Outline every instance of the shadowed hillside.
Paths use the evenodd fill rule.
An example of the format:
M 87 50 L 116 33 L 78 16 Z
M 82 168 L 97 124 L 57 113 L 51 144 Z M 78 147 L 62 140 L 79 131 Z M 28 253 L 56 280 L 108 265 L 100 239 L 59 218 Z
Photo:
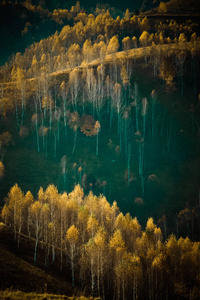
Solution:
M 200 15 L 200 2 L 197 0 L 189 0 L 191 1 L 185 0 L 170 0 L 172 1 L 164 2 L 160 2 L 160 3 L 157 8 L 155 8 L 142 14 L 143 16 L 143 14 L 147 16 L 158 15 L 177 16 L 183 16 L 185 15 L 191 17 L 195 16 Z
M 13 231 L 2 223 L 0 223 L 0 273 L 1 271 L 0 288 L 2 290 L 12 287 L 13 290 L 19 289 L 25 292 L 36 291 L 34 292 L 43 293 L 47 292 L 51 293 L 72 295 L 72 291 L 70 286 L 67 282 L 60 278 L 56 278 L 56 275 L 53 275 L 51 271 L 47 272 L 38 267 L 34 267 L 32 264 L 32 260 L 31 253 L 32 255 L 31 242 L 29 245 L 26 236 L 22 236 L 20 255 L 18 255 L 17 246 L 13 238 Z M 1 300 L 3 295 L 0 295 Z

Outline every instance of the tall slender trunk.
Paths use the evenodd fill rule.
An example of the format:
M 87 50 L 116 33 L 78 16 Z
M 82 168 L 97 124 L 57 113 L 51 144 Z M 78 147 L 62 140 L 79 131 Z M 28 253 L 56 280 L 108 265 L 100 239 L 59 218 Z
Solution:
M 128 186 L 130 182 L 130 164 L 131 150 L 131 146 L 129 143 L 128 148 Z
M 60 232 L 60 272 L 62 272 L 63 257 L 63 244 L 62 240 L 63 228 L 63 223 L 62 221 L 63 217 L 61 212 L 60 225 L 60 229 L 61 227 Z
M 96 145 L 96 156 L 98 156 L 98 140 L 99 132 L 97 132 L 97 136 Z
M 38 234 L 37 232 L 36 237 L 35 247 L 34 256 L 34 265 L 36 265 L 36 258 L 37 254 L 38 240 Z
M 74 153 L 76 145 L 77 135 L 77 129 L 75 130 L 74 141 L 74 145 L 72 151 L 72 155 Z
M 136 131 L 140 130 L 139 129 L 138 116 L 138 87 L 136 83 L 135 84 L 135 93 L 134 97 L 135 101 L 135 107 L 136 121 Z
M 54 131 L 54 158 L 56 158 L 57 147 L 57 143 L 56 145 L 57 142 L 56 140 L 57 140 L 56 134 Z
M 15 107 L 16 117 L 17 123 L 17 127 L 19 127 L 19 122 L 18 109 L 17 103 L 16 94 L 15 95 Z M 3 104 L 3 101 L 2 102 Z

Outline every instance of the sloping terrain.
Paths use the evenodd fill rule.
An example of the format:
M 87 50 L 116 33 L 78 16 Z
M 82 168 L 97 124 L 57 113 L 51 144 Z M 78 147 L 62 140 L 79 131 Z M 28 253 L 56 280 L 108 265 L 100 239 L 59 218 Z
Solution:
M 163 3 L 156 8 L 153 9 L 142 14 L 141 15 L 151 16 L 154 15 L 164 15 L 171 16 L 169 15 L 178 16 L 190 16 L 188 17 L 196 16 L 200 15 L 200 2 L 197 0 L 170 0 L 170 1 L 166 3 L 163 6 Z
M 40 293 L 48 292 L 58 294 L 65 294 L 72 295 L 70 284 L 62 279 L 62 280 L 51 274 L 49 274 L 40 268 L 33 266 L 30 261 L 32 252 L 27 244 L 27 240 L 24 238 L 21 243 L 20 248 L 21 257 L 17 255 L 16 245 L 13 239 L 13 234 L 12 230 L 7 227 L 2 223 L 0 223 L 0 271 L 1 275 L 0 280 L 0 289 L 3 290 L 12 287 L 13 290 L 21 290 L 26 292 L 30 292 L 32 291 Z
M 131 49 L 127 51 L 121 51 L 114 54 L 110 54 L 105 56 L 104 63 L 105 65 L 113 62 L 113 60 L 119 61 L 125 59 L 133 59 L 138 62 L 138 63 L 142 61 L 144 64 L 144 58 L 146 57 L 150 57 L 152 51 L 159 53 L 162 51 L 165 52 L 169 51 L 167 52 L 173 53 L 180 52 L 182 49 L 179 44 L 166 44 L 162 45 L 155 45 L 153 48 L 152 46 L 136 48 L 137 49 Z M 102 63 L 100 59 L 96 59 L 87 65 L 82 64 L 81 66 L 77 66 L 73 68 L 69 68 L 48 74 L 51 84 L 60 84 L 64 80 L 68 80 L 70 72 L 73 70 L 77 69 L 80 71 L 82 71 L 88 67 L 91 68 L 96 68 Z M 27 82 L 30 86 L 30 91 L 34 92 L 35 86 L 35 80 L 39 79 L 37 78 L 31 78 L 27 80 Z M 184 49 L 188 51 L 191 51 L 193 44 L 189 42 L 185 42 L 187 43 L 184 43 Z M 12 89 L 12 86 L 15 86 L 16 82 L 9 82 L 3 84 L 6 86 L 7 83 L 7 87 Z M 198 40 L 196 44 L 196 49 L 200 49 L 200 43 Z
M 87 298 L 83 296 L 77 297 L 70 297 L 62 295 L 49 294 L 45 293 L 44 294 L 30 293 L 26 293 L 19 291 L 13 291 L 8 290 L 4 291 L 0 291 L 0 299 L 3 300 L 25 300 L 25 299 L 30 300 L 90 300 L 95 299 L 91 297 Z M 100 300 L 100 298 L 95 298 L 98 300 L 98 299 Z

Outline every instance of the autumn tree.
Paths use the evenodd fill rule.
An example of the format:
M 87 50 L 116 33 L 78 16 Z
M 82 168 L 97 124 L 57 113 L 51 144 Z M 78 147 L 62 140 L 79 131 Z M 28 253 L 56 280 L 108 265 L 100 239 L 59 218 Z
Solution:
M 90 235 L 92 239 L 93 238 L 98 229 L 99 225 L 99 223 L 94 214 L 91 214 L 88 219 L 87 226 L 87 230 L 89 234 L 89 237 Z
M 148 32 L 150 28 L 150 23 L 148 19 L 147 18 L 146 16 L 143 20 L 142 18 L 142 21 L 140 23 L 140 28 L 141 32 L 146 31 Z
M 110 40 L 107 47 L 107 54 L 113 54 L 117 52 L 119 48 L 118 36 L 117 38 L 117 36 L 113 36 Z
M 86 69 L 84 74 L 85 82 L 85 89 L 88 99 L 89 104 L 90 102 L 91 108 L 91 112 L 94 117 L 95 107 L 96 109 L 96 104 L 97 86 L 97 82 L 96 78 L 94 74 L 94 69 L 92 68 L 88 68 L 88 66 L 86 66 Z
M 146 48 L 149 42 L 149 39 L 150 35 L 147 31 L 143 31 L 139 38 L 139 41 L 141 45 L 143 48 L 144 55 L 146 66 L 147 64 L 147 59 L 148 53 L 147 55 L 147 50 Z
M 31 206 L 30 215 L 32 228 L 35 239 L 35 243 L 34 258 L 34 265 L 36 265 L 37 253 L 38 244 L 41 232 L 42 220 L 42 205 L 39 201 L 35 201 Z
M 0 160 L 0 181 L 4 176 L 5 169 L 3 164 Z
M 113 92 L 112 98 L 113 102 L 113 106 L 116 108 L 118 117 L 118 135 L 122 136 L 121 135 L 121 130 L 120 117 L 123 111 L 123 105 L 122 92 L 122 88 L 121 84 L 117 83 L 115 83 L 113 90 L 114 94 Z
M 96 135 L 96 131 L 95 126 L 96 123 L 92 115 L 83 115 L 81 119 L 81 132 L 87 136 L 91 137 Z
M 165 2 L 160 2 L 158 9 L 158 13 L 163 14 L 167 13 L 168 11 L 167 6 Z
M 12 78 L 15 82 L 16 81 L 17 88 L 21 93 L 21 109 L 22 111 L 21 116 L 21 125 L 23 125 L 24 120 L 24 116 L 26 112 L 26 100 L 25 96 L 26 86 L 26 74 L 25 70 L 22 69 L 18 67 L 17 69 L 13 68 L 12 73 Z
M 106 270 L 106 265 L 108 257 L 107 256 L 107 248 L 106 233 L 104 229 L 100 227 L 95 236 L 94 237 L 95 249 L 96 261 L 95 259 L 96 264 L 97 282 L 98 296 L 103 295 L 103 298 L 105 295 L 104 276 L 105 276 Z M 102 292 L 101 294 L 101 290 L 102 288 Z
M 32 203 L 33 205 L 34 199 L 34 198 L 31 192 L 29 191 L 27 191 L 24 197 L 24 207 L 23 211 L 25 218 L 24 216 L 25 222 L 25 224 L 27 228 L 27 231 L 29 240 L 30 242 L 31 234 L 31 213 L 30 211 Z
M 104 86 L 105 68 L 102 64 L 98 66 L 97 71 L 97 77 L 98 75 L 97 82 L 97 89 L 96 98 L 97 96 L 96 105 L 96 110 L 99 121 L 101 121 L 101 119 L 102 109 L 105 103 L 104 98 Z
M 167 86 L 171 87 L 173 84 L 174 79 L 176 75 L 175 69 L 171 59 L 170 57 L 163 57 L 160 64 L 159 71 L 159 77 L 165 82 Z
M 50 241 L 52 252 L 52 263 L 54 263 L 55 259 L 55 254 L 56 238 L 56 224 L 57 216 L 58 204 L 58 200 L 59 196 L 57 188 L 53 185 L 49 185 L 45 191 L 44 196 L 46 202 L 47 204 L 48 202 L 50 215 L 48 227 L 49 231 L 50 238 L 51 242 Z
M 63 112 L 64 123 L 65 129 L 65 134 L 67 137 L 67 117 L 66 113 L 67 109 L 67 103 L 68 89 L 65 81 L 62 81 L 61 85 L 60 86 L 60 93 L 62 98 Z
M 82 266 L 80 267 L 84 270 L 80 273 L 84 272 L 86 274 L 85 279 L 86 282 L 90 288 L 91 292 L 91 295 L 94 296 L 94 294 L 96 286 L 96 277 L 97 273 L 96 264 L 95 258 L 96 260 L 96 246 L 94 241 L 91 237 L 88 242 L 84 245 L 84 252 L 81 258 L 81 262 Z
M 74 110 L 77 110 L 77 100 L 78 94 L 80 87 L 79 74 L 79 70 L 75 68 L 76 69 L 72 69 L 74 70 L 70 72 L 69 79 L 69 84 L 70 88 L 69 88 L 71 96 L 72 105 L 74 108 Z
M 150 35 L 147 31 L 143 31 L 139 38 L 139 41 L 142 47 L 147 47 Z
M 114 271 L 115 270 L 122 260 L 123 254 L 124 254 L 126 250 L 125 243 L 122 237 L 122 235 L 120 229 L 117 229 L 114 233 L 109 242 L 109 247 L 111 252 L 112 262 L 111 267 Z M 116 271 L 115 276 L 116 280 L 115 283 L 115 287 L 117 291 L 117 299 L 120 299 L 120 292 L 121 284 L 119 283 L 119 279 Z
M 80 65 L 81 63 L 81 50 L 79 45 L 78 44 L 74 44 L 70 46 L 67 52 L 68 66 L 68 67 L 73 68 Z
M 129 36 L 126 36 L 128 37 L 123 38 L 122 42 L 122 46 L 123 50 L 127 52 L 128 54 L 128 50 L 131 49 L 131 40 Z
M 96 145 L 96 154 L 98 157 L 98 148 L 99 150 L 98 143 L 98 138 L 101 126 L 99 122 L 100 121 L 96 121 L 94 128 L 95 128 L 97 138 Z
M 24 208 L 24 195 L 22 191 L 18 186 L 16 183 L 10 190 L 10 191 L 6 200 L 6 205 L 7 207 L 4 212 L 5 219 L 10 222 L 10 223 L 13 227 L 14 231 L 14 239 L 17 239 L 18 247 L 19 248 L 20 239 L 21 235 L 22 227 L 24 223 L 25 219 L 24 214 L 25 213 Z
M 77 254 L 77 250 L 76 246 L 78 241 L 78 235 L 79 237 L 78 230 L 73 224 L 67 231 L 66 238 L 69 244 L 69 250 L 68 254 L 70 259 L 70 263 L 72 272 L 72 286 L 74 289 L 74 280 L 75 262 L 75 258 Z
M 90 41 L 87 39 L 83 45 L 83 59 L 88 63 L 93 60 L 93 48 Z

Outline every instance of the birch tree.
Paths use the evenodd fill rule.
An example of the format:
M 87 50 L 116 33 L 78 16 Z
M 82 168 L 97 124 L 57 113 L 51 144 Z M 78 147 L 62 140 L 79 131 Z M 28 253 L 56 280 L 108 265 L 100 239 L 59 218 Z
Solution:
M 79 236 L 78 229 L 74 226 L 76 225 L 72 225 L 67 231 L 66 238 L 69 244 L 69 250 L 68 254 L 70 259 L 70 263 L 72 272 L 72 286 L 74 289 L 75 269 L 75 258 L 77 254 L 77 244 Z
M 35 236 L 35 242 L 34 259 L 34 265 L 36 265 L 37 253 L 38 244 L 41 232 L 42 220 L 42 205 L 39 201 L 35 201 L 31 206 L 30 214 L 31 218 L 31 222 L 34 238 Z

